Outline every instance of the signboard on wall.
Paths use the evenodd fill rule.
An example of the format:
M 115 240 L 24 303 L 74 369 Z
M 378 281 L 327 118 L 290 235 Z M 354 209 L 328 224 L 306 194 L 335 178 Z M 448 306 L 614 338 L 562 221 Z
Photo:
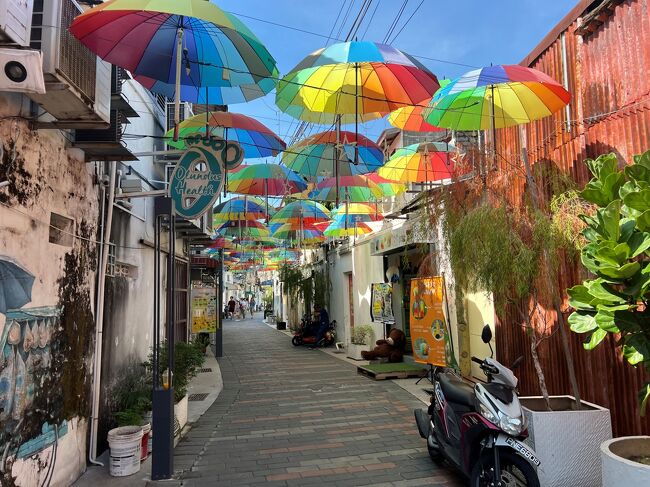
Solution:
M 392 305 L 392 284 L 388 283 L 371 283 L 371 315 L 372 321 L 385 322 L 394 320 Z
M 450 362 L 452 355 L 449 332 L 444 312 L 444 277 L 436 276 L 437 277 L 417 278 L 411 280 L 410 299 L 410 331 L 412 347 L 415 361 L 421 363 L 426 363 L 435 366 L 446 366 Z
M 201 287 L 191 289 L 191 307 L 192 315 L 191 332 L 194 333 L 206 332 L 211 333 L 217 331 L 217 292 L 215 288 L 209 287 Z

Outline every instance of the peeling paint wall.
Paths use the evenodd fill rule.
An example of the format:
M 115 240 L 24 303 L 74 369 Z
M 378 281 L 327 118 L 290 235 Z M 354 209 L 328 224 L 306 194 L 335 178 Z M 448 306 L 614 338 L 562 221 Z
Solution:
M 10 406 L 16 414 L 5 413 L 0 424 L 0 482 L 1 486 L 70 485 L 85 469 L 85 465 L 94 333 L 94 315 L 93 311 L 96 258 L 97 187 L 93 182 L 92 166 L 85 164 L 83 152 L 70 148 L 64 133 L 57 130 L 32 131 L 26 121 L 20 118 L 2 118 L 24 113 L 24 101 L 19 97 L 0 94 L 0 181 L 8 180 L 10 184 L 0 190 L 0 256 L 19 265 L 33 280 L 30 299 L 14 309 L 0 309 L 0 378 L 0 402 L 8 406 L 6 391 L 12 391 L 21 402 Z M 51 212 L 71 220 L 71 226 L 64 231 L 50 231 Z M 0 283 L 0 293 L 10 285 L 4 278 Z

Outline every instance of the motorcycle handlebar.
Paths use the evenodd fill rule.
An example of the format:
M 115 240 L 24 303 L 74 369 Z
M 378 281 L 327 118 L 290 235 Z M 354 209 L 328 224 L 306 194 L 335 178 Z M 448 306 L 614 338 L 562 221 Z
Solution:
M 477 363 L 477 364 L 482 365 L 483 363 L 483 361 L 478 358 L 474 356 L 472 356 L 471 359 L 471 361 Z

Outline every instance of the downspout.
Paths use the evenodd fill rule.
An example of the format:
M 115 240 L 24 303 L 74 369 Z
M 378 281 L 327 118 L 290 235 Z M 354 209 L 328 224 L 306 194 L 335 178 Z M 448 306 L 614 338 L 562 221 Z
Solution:
M 96 310 L 95 351 L 94 355 L 92 404 L 88 460 L 92 464 L 102 466 L 104 465 L 96 460 L 96 456 L 100 391 L 101 379 L 102 339 L 104 315 L 104 306 L 106 271 L 108 259 L 113 210 L 113 206 L 115 198 L 116 165 L 115 161 L 110 161 L 110 173 L 108 202 L 107 206 L 108 210 L 105 223 L 101 237 L 101 259 L 99 271 Z M 107 203 L 103 200 L 103 207 Z

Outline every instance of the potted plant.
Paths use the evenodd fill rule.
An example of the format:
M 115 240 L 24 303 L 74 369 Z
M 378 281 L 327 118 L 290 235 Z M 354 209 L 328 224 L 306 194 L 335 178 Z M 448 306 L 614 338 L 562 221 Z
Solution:
M 203 351 L 204 356 L 207 352 L 208 347 L 210 344 L 210 338 L 209 333 L 205 332 L 201 332 L 196 335 L 194 340 L 196 347 Z
M 634 436 L 611 439 L 601 444 L 601 451 L 603 478 L 603 487 L 622 487 L 646 485 L 650 476 L 650 436 Z
M 363 360 L 361 356 L 361 351 L 367 351 L 373 340 L 374 331 L 372 325 L 361 325 L 353 327 L 352 335 L 347 350 L 347 356 L 355 360 Z

